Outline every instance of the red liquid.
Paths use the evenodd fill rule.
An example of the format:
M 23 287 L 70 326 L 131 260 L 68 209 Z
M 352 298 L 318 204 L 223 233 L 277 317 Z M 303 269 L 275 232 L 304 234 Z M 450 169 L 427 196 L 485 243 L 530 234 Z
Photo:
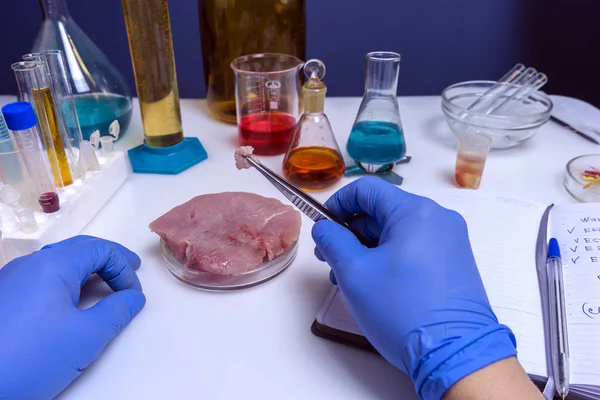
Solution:
M 455 181 L 458 187 L 470 189 L 478 189 L 480 184 L 486 160 L 486 158 L 473 154 L 469 154 L 459 153 L 457 157 L 455 175 Z
M 59 197 L 57 193 L 53 192 L 48 192 L 39 196 L 38 201 L 42 209 L 46 213 L 52 213 L 58 211 L 60 208 Z
M 240 146 L 253 146 L 255 155 L 274 155 L 286 153 L 292 139 L 297 122 L 295 118 L 287 114 L 279 113 L 258 113 L 245 116 L 241 120 L 239 126 L 239 138 Z

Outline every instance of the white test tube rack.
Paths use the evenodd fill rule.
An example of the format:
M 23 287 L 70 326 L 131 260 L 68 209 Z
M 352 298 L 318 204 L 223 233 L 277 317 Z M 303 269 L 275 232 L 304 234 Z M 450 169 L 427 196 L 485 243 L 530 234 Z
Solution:
M 40 249 L 45 245 L 61 241 L 80 234 L 129 177 L 129 167 L 126 153 L 121 151 L 114 151 L 107 157 L 102 156 L 99 151 L 95 151 L 101 167 L 99 171 L 88 171 L 83 179 L 79 179 L 67 188 L 60 189 L 61 208 L 57 213 L 46 214 L 41 211 L 35 211 L 36 220 L 39 228 L 36 232 L 27 234 L 21 231 L 3 232 L 0 244 L 2 246 L 8 262 L 18 257 L 29 254 Z M 0 269 L 3 265 L 2 259 L 0 260 Z M 2 204 L 5 208 L 10 206 Z

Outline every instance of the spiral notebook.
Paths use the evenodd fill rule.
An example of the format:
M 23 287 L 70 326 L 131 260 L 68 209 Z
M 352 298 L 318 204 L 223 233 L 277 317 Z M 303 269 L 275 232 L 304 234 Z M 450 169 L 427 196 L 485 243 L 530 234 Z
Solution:
M 548 334 L 546 272 L 546 245 L 549 237 L 557 238 L 561 248 L 567 309 L 568 334 L 571 359 L 571 393 L 577 398 L 600 399 L 600 203 L 554 205 L 550 206 L 532 202 L 497 196 L 488 196 L 475 192 L 455 190 L 428 195 L 443 206 L 460 212 L 467 222 L 474 255 L 491 304 L 500 322 L 509 326 L 517 338 L 518 359 L 532 379 L 537 382 L 545 382 L 551 370 L 551 361 Z M 347 308 L 342 293 L 334 286 L 319 311 L 312 328 L 316 335 L 343 343 L 375 351 L 360 331 Z M 429 250 L 435 250 L 435 242 Z

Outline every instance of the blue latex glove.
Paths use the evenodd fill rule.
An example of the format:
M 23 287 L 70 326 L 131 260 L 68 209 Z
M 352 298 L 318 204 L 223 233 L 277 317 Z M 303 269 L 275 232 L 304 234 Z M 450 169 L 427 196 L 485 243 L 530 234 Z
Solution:
M 137 255 L 118 244 L 91 237 L 80 236 L 48 246 L 37 252 L 14 260 L 0 270 L 0 399 L 17 399 L 21 400 L 50 399 L 56 396 L 74 380 L 89 365 L 97 359 L 103 349 L 131 320 L 144 307 L 145 299 L 135 271 L 142 263 Z M 89 309 L 83 310 L 78 308 L 81 286 L 96 272 L 115 292 L 106 297 Z
M 313 227 L 313 237 L 317 245 L 316 255 L 331 266 L 340 289 L 361 330 L 372 344 L 389 362 L 409 375 L 413 381 L 418 395 L 425 399 L 440 399 L 451 386 L 465 376 L 491 363 L 516 354 L 516 341 L 510 329 L 499 323 L 489 304 L 471 249 L 465 220 L 457 213 L 444 208 L 429 199 L 410 194 L 377 178 L 370 177 L 358 180 L 341 189 L 326 203 L 326 207 L 339 217 L 350 223 L 351 227 L 379 244 L 376 248 L 365 248 L 350 231 L 331 221 L 320 221 Z

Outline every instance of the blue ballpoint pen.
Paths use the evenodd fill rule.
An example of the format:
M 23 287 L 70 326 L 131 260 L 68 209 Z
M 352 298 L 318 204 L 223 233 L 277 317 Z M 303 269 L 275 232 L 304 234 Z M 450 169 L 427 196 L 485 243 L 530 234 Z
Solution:
M 567 329 L 566 312 L 561 258 L 559 244 L 555 238 L 551 238 L 548 247 L 547 267 L 548 291 L 550 318 L 550 331 L 552 366 L 552 374 L 557 392 L 564 400 L 569 392 L 570 362 Z

